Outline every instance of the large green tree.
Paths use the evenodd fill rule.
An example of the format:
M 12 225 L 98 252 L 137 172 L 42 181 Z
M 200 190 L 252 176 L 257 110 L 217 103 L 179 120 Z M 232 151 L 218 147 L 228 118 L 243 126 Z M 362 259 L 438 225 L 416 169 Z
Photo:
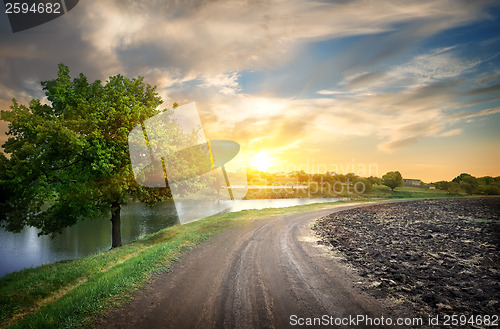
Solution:
M 392 191 L 396 188 L 403 185 L 403 179 L 401 173 L 398 171 L 391 171 L 382 176 L 382 182 L 384 185 L 389 187 Z
M 112 76 L 105 82 L 97 81 L 90 83 L 82 73 L 77 78 L 71 79 L 68 67 L 60 63 L 57 78 L 41 83 L 47 97 L 46 101 L 32 100 L 27 107 L 14 100 L 10 110 L 0 111 L 0 118 L 9 123 L 8 140 L 3 146 L 6 157 L 0 154 L 0 224 L 10 231 L 19 231 L 26 225 L 40 228 L 40 234 L 52 234 L 74 224 L 81 219 L 110 212 L 112 227 L 112 247 L 121 246 L 120 219 L 120 208 L 132 195 L 146 201 L 153 201 L 168 195 L 167 189 L 149 189 L 141 187 L 135 182 L 130 160 L 128 145 L 128 133 L 144 120 L 159 113 L 158 107 L 162 102 L 155 88 L 145 83 L 141 77 L 129 79 L 121 75 Z

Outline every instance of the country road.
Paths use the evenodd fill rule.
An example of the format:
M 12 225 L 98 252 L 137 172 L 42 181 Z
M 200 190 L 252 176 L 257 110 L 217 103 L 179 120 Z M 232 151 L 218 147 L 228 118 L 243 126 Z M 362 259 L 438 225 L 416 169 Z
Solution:
M 364 315 L 372 317 L 388 316 L 388 310 L 377 300 L 360 290 L 356 275 L 347 266 L 335 259 L 327 248 L 319 245 L 308 227 L 314 219 L 339 211 L 365 206 L 370 204 L 342 205 L 313 212 L 263 219 L 245 223 L 224 231 L 186 253 L 180 261 L 173 265 L 170 272 L 158 275 L 145 288 L 135 293 L 131 303 L 112 310 L 98 323 L 97 328 L 298 328 L 291 320 L 301 318 L 328 316 L 341 317 Z

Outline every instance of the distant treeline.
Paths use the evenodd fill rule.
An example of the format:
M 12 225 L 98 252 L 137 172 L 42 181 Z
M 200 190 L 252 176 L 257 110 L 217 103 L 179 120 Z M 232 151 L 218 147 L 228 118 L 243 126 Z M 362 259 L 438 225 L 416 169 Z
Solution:
M 364 186 L 364 192 L 370 192 L 372 184 L 382 184 L 382 179 L 377 177 L 372 176 L 367 178 L 361 177 L 353 173 L 344 174 L 340 174 L 328 172 L 324 174 L 311 174 L 307 173 L 303 170 L 280 174 L 263 172 L 247 168 L 247 177 L 250 185 L 257 185 L 261 184 L 265 185 L 282 184 L 302 184 L 315 183 L 321 185 L 330 184 L 330 186 L 334 186 L 338 183 L 353 185 L 359 182 L 362 182 Z
M 491 195 L 500 195 L 500 176 L 496 177 L 486 176 L 477 178 L 471 175 L 466 173 L 462 173 L 451 181 L 441 181 L 432 183 L 436 189 L 445 190 L 452 194 L 458 194 L 465 193 L 470 195 L 474 194 Z
M 320 185 L 329 184 L 333 185 L 337 182 L 350 185 L 361 181 L 365 187 L 365 192 L 370 192 L 372 185 L 386 185 L 392 188 L 389 179 L 388 174 L 393 173 L 399 174 L 399 172 L 392 172 L 388 173 L 382 178 L 372 176 L 368 177 L 361 177 L 353 173 L 344 174 L 340 174 L 329 172 L 322 174 L 310 174 L 303 171 L 304 170 L 287 173 L 270 173 L 253 170 L 247 167 L 247 174 L 250 185 L 257 185 L 290 184 L 303 184 L 316 183 Z M 430 183 L 421 183 L 420 187 L 425 188 L 434 188 L 438 190 L 446 191 L 451 194 L 467 194 L 471 195 L 475 194 L 486 195 L 500 195 L 500 176 L 496 177 L 486 176 L 478 178 L 466 173 L 462 173 L 451 181 L 441 181 Z M 402 180 L 393 187 L 403 186 Z

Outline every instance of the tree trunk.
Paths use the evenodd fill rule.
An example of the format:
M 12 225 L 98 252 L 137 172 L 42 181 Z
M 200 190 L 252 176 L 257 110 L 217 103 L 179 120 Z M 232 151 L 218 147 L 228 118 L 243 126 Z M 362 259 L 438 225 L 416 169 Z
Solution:
M 110 218 L 112 225 L 112 248 L 119 247 L 121 246 L 121 231 L 120 204 L 117 202 L 112 202 L 111 207 L 111 220 Z

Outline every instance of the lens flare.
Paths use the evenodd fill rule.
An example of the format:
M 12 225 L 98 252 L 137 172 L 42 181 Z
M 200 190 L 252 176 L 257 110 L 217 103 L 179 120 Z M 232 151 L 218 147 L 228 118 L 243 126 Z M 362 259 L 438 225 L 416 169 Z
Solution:
M 251 158 L 251 164 L 253 169 L 256 169 L 264 172 L 268 170 L 272 164 L 272 161 L 267 152 L 263 151 L 261 151 L 255 155 Z

